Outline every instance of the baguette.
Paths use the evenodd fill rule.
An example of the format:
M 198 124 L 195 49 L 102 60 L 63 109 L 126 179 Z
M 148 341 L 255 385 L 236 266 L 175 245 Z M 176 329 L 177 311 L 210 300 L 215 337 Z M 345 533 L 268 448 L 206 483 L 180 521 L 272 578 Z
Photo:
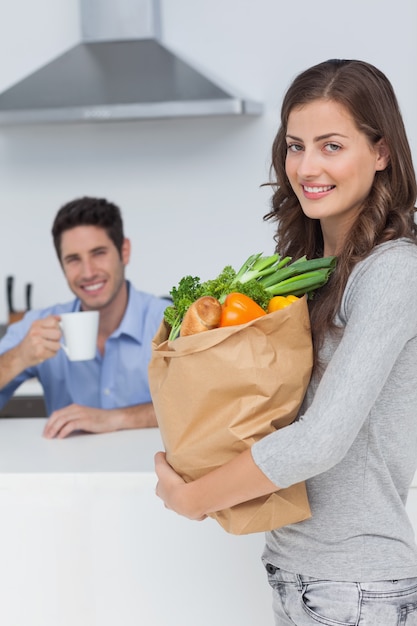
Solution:
M 218 300 L 211 296 L 203 296 L 192 303 L 186 312 L 182 321 L 180 331 L 180 336 L 186 336 L 206 331 L 218 327 L 220 323 L 222 311 L 222 306 Z

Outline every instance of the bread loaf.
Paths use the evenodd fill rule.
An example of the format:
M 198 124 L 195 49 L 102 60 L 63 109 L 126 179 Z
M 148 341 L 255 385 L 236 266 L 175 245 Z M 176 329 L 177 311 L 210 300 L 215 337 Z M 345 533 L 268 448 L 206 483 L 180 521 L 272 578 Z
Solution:
M 180 330 L 180 336 L 186 336 L 209 330 L 217 327 L 220 323 L 222 311 L 222 306 L 218 300 L 211 296 L 203 296 L 195 301 L 188 309 L 183 319 Z

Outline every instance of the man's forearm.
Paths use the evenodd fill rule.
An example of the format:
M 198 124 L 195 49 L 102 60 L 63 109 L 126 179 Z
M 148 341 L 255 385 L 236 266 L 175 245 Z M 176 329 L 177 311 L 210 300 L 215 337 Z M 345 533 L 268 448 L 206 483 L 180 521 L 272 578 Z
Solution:
M 122 408 L 114 410 L 119 414 L 120 425 L 120 429 L 126 429 L 147 428 L 156 427 L 158 426 L 154 409 L 152 403 L 145 403 Z
M 24 368 L 21 361 L 18 348 L 17 346 L 0 355 L 0 389 L 8 384 L 22 372 Z

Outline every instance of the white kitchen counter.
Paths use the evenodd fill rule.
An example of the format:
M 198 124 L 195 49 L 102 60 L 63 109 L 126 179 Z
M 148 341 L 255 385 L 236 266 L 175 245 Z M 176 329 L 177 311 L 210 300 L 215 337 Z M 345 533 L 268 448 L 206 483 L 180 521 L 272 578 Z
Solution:
M 156 479 L 153 469 L 153 455 L 162 445 L 158 429 L 134 430 L 100 435 L 78 434 L 63 440 L 45 440 L 41 435 L 45 420 L 41 418 L 0 419 L 0 586 L 1 590 L 0 623 L 9 626 L 200 626 L 248 626 L 273 624 L 270 593 L 260 559 L 264 540 L 262 534 L 237 537 L 227 533 L 212 519 L 194 523 L 168 511 L 154 493 Z
M 26 381 L 19 386 L 15 391 L 14 396 L 43 396 L 43 389 L 41 383 L 35 377 Z
M 47 420 L 43 418 L 30 418 L 8 419 L 0 419 L 0 482 L 5 475 L 12 473 L 25 474 L 41 473 L 54 474 L 69 473 L 73 474 L 108 473 L 116 474 L 137 473 L 153 475 L 154 466 L 153 458 L 156 451 L 163 449 L 159 429 L 128 430 L 97 435 L 91 434 L 77 434 L 61 440 L 49 440 L 42 437 L 42 431 Z

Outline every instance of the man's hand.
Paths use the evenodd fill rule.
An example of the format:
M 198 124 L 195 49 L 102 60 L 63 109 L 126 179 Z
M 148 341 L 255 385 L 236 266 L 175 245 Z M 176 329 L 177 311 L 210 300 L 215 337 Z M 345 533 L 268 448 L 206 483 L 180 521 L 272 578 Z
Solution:
M 45 426 L 43 434 L 47 439 L 56 438 L 61 439 L 73 432 L 78 430 L 95 433 L 111 432 L 121 428 L 119 416 L 119 411 L 94 408 L 83 406 L 76 404 L 72 404 L 68 406 L 53 412 L 50 417 Z
M 32 324 L 28 332 L 17 348 L 19 357 L 23 365 L 22 370 L 36 365 L 56 355 L 61 346 L 60 341 L 62 334 L 59 324 L 60 318 L 58 315 L 51 315 L 46 318 L 35 320 Z
M 157 423 L 154 410 L 152 403 L 145 403 L 114 409 L 105 409 L 95 408 L 74 404 L 69 405 L 52 413 L 45 426 L 43 434 L 46 438 L 63 438 L 77 430 L 95 433 L 100 433 L 111 432 L 124 429 L 135 429 L 156 427 Z
M 61 346 L 60 342 L 61 334 L 59 323 L 60 317 L 56 315 L 52 315 L 45 318 L 34 321 L 26 335 L 20 343 L 6 352 L 0 355 L 0 389 L 9 383 L 23 371 L 44 361 L 56 355 Z

